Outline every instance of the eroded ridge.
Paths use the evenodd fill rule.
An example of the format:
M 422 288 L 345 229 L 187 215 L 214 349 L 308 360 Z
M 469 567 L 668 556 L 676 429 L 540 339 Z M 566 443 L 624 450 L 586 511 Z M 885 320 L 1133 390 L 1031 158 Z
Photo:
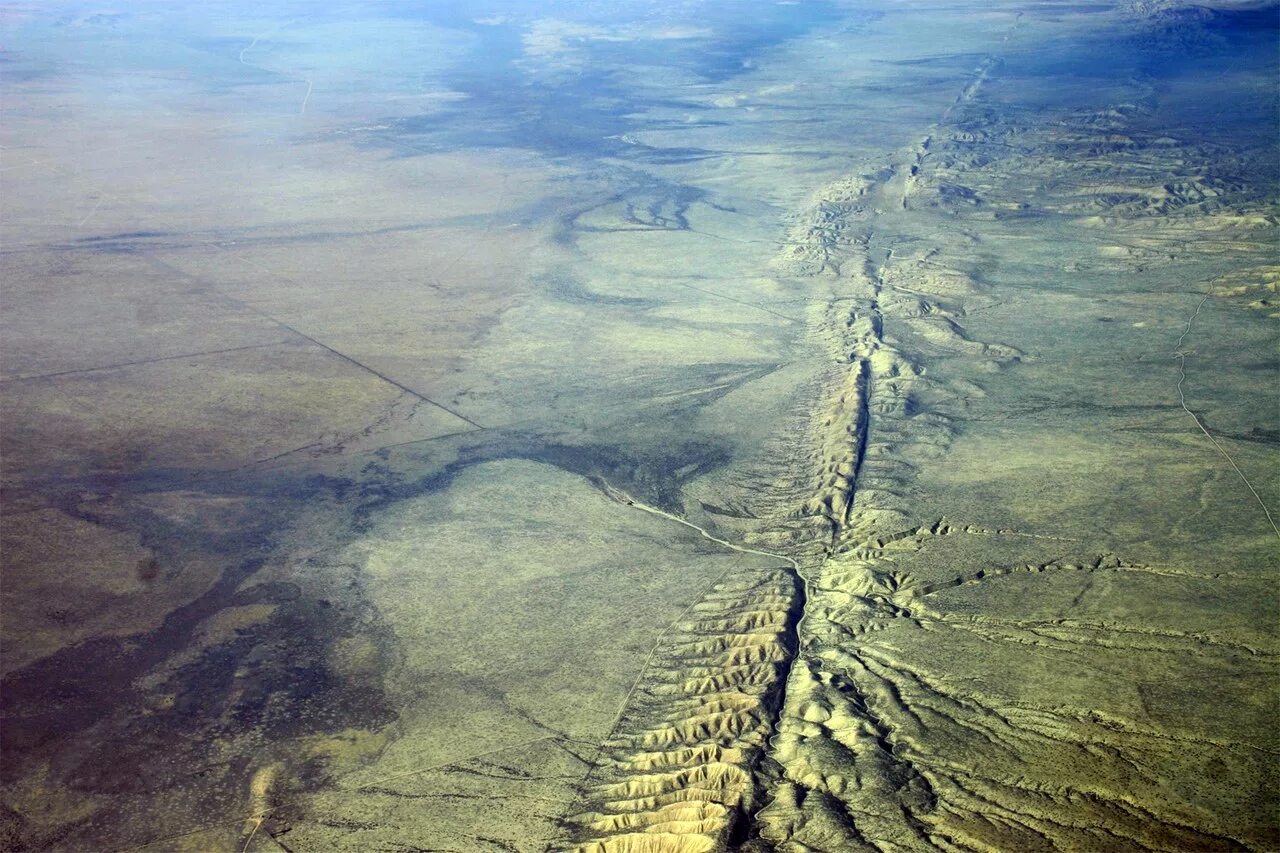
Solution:
M 946 394 L 927 378 L 919 359 L 907 357 L 885 330 L 887 323 L 943 353 L 986 358 L 997 368 L 1021 356 L 1015 349 L 970 340 L 960 324 L 966 298 L 979 292 L 976 283 L 963 270 L 946 265 L 939 249 L 895 253 L 878 242 L 861 205 L 840 207 L 821 198 L 808 214 L 812 224 L 797 229 L 817 244 L 807 253 L 792 247 L 777 264 L 790 274 L 828 280 L 839 297 L 829 299 L 814 331 L 832 359 L 826 390 L 809 418 L 810 470 L 817 471 L 810 496 L 777 525 L 818 525 L 825 536 L 824 556 L 809 576 L 800 649 L 787 680 L 786 699 L 763 778 L 769 780 L 769 804 L 758 816 L 754 830 L 763 841 L 789 849 L 893 848 L 894 844 L 923 838 L 915 813 L 931 813 L 937 801 L 930 783 L 916 768 L 894 757 L 894 725 L 879 714 L 879 702 L 901 698 L 892 684 L 854 679 L 849 673 L 854 661 L 871 673 L 851 649 L 859 634 L 880 629 L 882 619 L 910 618 L 909 611 L 894 600 L 904 580 L 877 561 L 885 546 L 917 533 L 883 534 L 911 523 L 909 484 L 914 462 L 942 455 L 952 439 L 951 416 L 937 400 Z M 868 206 L 910 196 L 892 167 L 855 183 Z M 848 181 L 828 190 L 838 200 L 849 195 Z M 842 655 L 840 668 L 827 665 L 831 654 Z M 850 215 L 833 218 L 833 209 Z
M 1016 348 L 971 337 L 963 318 L 985 299 L 983 282 L 953 252 L 961 240 L 980 241 L 977 230 L 929 241 L 907 211 L 934 212 L 974 223 L 1035 214 L 1074 218 L 1076 227 L 1110 227 L 1125 245 L 1104 247 L 1098 262 L 1136 270 L 1183 250 L 1187 233 L 1203 225 L 1207 252 L 1250 251 L 1265 225 L 1265 204 L 1245 182 L 1230 178 L 1231 158 L 1137 128 L 1153 108 L 1143 102 L 1063 114 L 1032 125 L 997 121 L 967 87 L 952 119 L 886 167 L 825 190 L 797 228 L 778 264 L 789 275 L 830 286 L 834 294 L 813 326 L 833 360 L 824 396 L 809 421 L 811 492 L 781 525 L 806 523 L 823 529 L 826 555 L 807 573 L 806 607 L 781 715 L 764 766 L 768 804 L 757 816 L 754 833 L 777 850 L 1271 849 L 1276 842 L 1265 781 L 1279 746 L 1245 696 L 1277 673 L 1276 645 L 1246 628 L 1218 629 L 1212 615 L 1214 597 L 1264 593 L 1265 582 L 1129 562 L 1109 554 L 1049 558 L 1072 544 L 1066 537 L 915 517 L 914 466 L 946 455 L 967 398 L 983 392 L 956 370 L 937 380 L 928 367 L 962 357 L 976 378 L 1024 359 Z M 1229 724 L 1201 706 L 1204 673 L 1237 680 Z M 1242 270 L 1240 286 L 1218 296 L 1258 298 L 1249 308 L 1267 309 L 1268 269 Z M 1248 780 L 1237 790 L 1223 789 L 1226 779 Z
M 943 386 L 927 377 L 919 354 L 908 356 L 900 341 L 909 338 L 915 350 L 976 359 L 988 369 L 1000 369 L 1023 357 L 1014 347 L 972 340 L 961 325 L 966 301 L 982 291 L 969 273 L 946 262 L 940 250 L 897 249 L 885 245 L 864 219 L 862 205 L 845 208 L 826 202 L 823 192 L 797 231 L 816 242 L 811 252 L 792 246 L 776 261 L 781 272 L 796 279 L 809 276 L 833 293 L 814 310 L 813 335 L 829 361 L 817 402 L 805 422 L 807 455 L 795 462 L 804 471 L 814 472 L 790 498 L 774 494 L 774 512 L 760 514 L 767 520 L 759 541 L 795 546 L 807 534 L 827 552 L 858 546 L 872 529 L 900 527 L 910 522 L 909 495 L 903 492 L 916 462 L 943 454 L 951 439 L 958 398 L 981 389 Z M 893 170 L 886 170 L 878 182 L 865 177 L 856 182 L 863 194 L 892 192 Z M 839 182 L 829 193 L 839 199 L 848 194 L 848 182 Z M 833 218 L 830 211 L 844 208 L 850 218 Z M 862 511 L 852 513 L 855 491 Z
M 722 848 L 745 835 L 749 816 L 759 805 L 753 775 L 780 704 L 781 675 L 792 656 L 800 593 L 798 577 L 790 567 L 726 576 L 666 632 L 583 786 L 589 810 L 573 818 L 574 838 L 568 846 L 578 851 L 708 851 Z
M 1258 152 L 1226 153 L 1160 133 L 1150 92 L 1102 109 L 1060 109 L 1037 117 L 984 103 L 984 88 L 999 85 L 1000 61 L 986 56 L 940 122 L 898 151 L 820 190 L 794 220 L 772 273 L 809 295 L 808 332 L 824 360 L 804 415 L 783 454 L 787 469 L 754 494 L 716 495 L 718 516 L 737 520 L 742 542 L 795 559 L 802 611 L 792 643 L 776 640 L 777 658 L 739 683 L 737 663 L 709 656 L 688 660 L 665 648 L 628 710 L 587 793 L 595 807 L 579 821 L 584 850 L 719 849 L 741 840 L 782 850 L 1243 849 L 1275 847 L 1264 780 L 1280 746 L 1236 692 L 1226 726 L 1191 685 L 1206 672 L 1249 684 L 1278 674 L 1275 644 L 1244 628 L 1217 629 L 1208 601 L 1226 594 L 1257 595 L 1257 580 L 1125 561 L 1111 554 L 1061 554 L 1084 546 L 1067 535 L 920 517 L 919 467 L 947 458 L 971 400 L 983 398 L 982 378 L 1031 358 L 1013 346 L 969 332 L 969 317 L 999 304 L 978 262 L 987 228 L 996 240 L 1010 237 L 991 224 L 1052 217 L 1095 253 L 1064 268 L 1127 272 L 1182 255 L 1193 232 L 1206 255 L 1254 252 L 1274 224 L 1246 174 Z M 1223 281 L 1215 296 L 1270 311 L 1273 269 L 1257 265 Z M 746 640 L 722 619 L 696 643 L 721 656 Z M 768 701 L 737 698 L 747 695 L 781 700 L 771 728 Z M 708 681 L 715 666 L 727 666 L 730 682 Z M 703 718 L 736 719 L 731 729 L 706 726 Z M 736 606 L 750 612 L 756 591 L 745 590 Z M 1227 792 L 1229 779 L 1248 780 L 1244 789 Z
M 1012 535 L 933 524 L 832 556 L 811 585 L 804 649 L 788 680 L 787 701 L 769 755 L 780 777 L 757 823 L 760 835 L 779 850 L 1264 849 L 1268 846 L 1265 790 L 1243 791 L 1228 799 L 1216 788 L 1224 778 L 1260 779 L 1275 754 L 1274 738 L 1248 729 L 1234 737 L 1206 735 L 1187 714 L 1162 707 L 1189 689 L 1175 685 L 1200 670 L 1274 679 L 1280 661 L 1276 649 L 1240 639 L 1224 629 L 1140 625 L 1106 607 L 1089 610 L 1085 596 L 1131 596 L 1162 588 L 1173 600 L 1192 599 L 1230 580 L 1120 561 L 1112 555 L 985 568 L 923 584 L 911 570 L 922 550 L 947 547 L 940 538 L 965 535 L 1011 539 Z M 1003 606 L 1032 597 L 1060 599 L 1069 616 L 1032 616 Z M 1134 694 L 1083 705 L 1075 698 L 1080 683 Z M 989 681 L 985 659 L 1000 660 L 1011 685 Z M 1178 790 L 1168 788 L 1169 774 L 1187 774 Z

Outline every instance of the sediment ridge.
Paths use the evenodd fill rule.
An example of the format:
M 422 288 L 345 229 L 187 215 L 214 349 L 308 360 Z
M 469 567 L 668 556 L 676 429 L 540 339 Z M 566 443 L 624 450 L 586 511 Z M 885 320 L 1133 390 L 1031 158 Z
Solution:
M 934 662 L 989 655 L 1019 671 L 1029 666 L 1011 653 L 1087 652 L 1104 680 L 1125 668 L 1120 652 L 1143 654 L 1150 669 L 1175 673 L 1187 654 L 1209 659 L 1219 671 L 1237 671 L 1243 658 L 1271 672 L 1276 652 L 1189 627 L 1141 628 L 1104 612 L 1080 619 L 986 615 L 962 601 L 934 602 L 952 591 L 1009 589 L 1039 577 L 1041 595 L 1054 596 L 1071 577 L 1070 611 L 1100 584 L 1119 597 L 1138 593 L 1153 578 L 1174 578 L 1194 598 L 1215 577 L 1094 552 L 1067 537 L 946 519 L 921 520 L 912 498 L 917 465 L 947 456 L 968 398 L 983 394 L 980 385 L 953 372 L 930 376 L 930 360 L 964 358 L 973 377 L 1008 369 L 1028 358 L 1018 347 L 970 335 L 965 316 L 992 303 L 969 257 L 979 237 L 958 227 L 930 242 L 901 218 L 923 211 L 985 223 L 1027 210 L 1016 175 L 1033 148 L 1053 181 L 1040 187 L 1037 204 L 1049 215 L 1120 226 L 1153 216 L 1191 218 L 1208 228 L 1255 221 L 1256 201 L 1244 183 L 1202 172 L 1139 191 L 1114 183 L 1159 169 L 1176 175 L 1203 152 L 1129 127 L 1151 108 L 1141 103 L 1055 115 L 1036 124 L 995 122 L 980 101 L 982 88 L 1000 69 L 999 57 L 983 57 L 944 118 L 903 150 L 822 188 L 793 222 L 772 273 L 809 294 L 808 335 L 826 364 L 800 440 L 769 488 L 753 496 L 747 544 L 786 556 L 795 567 L 722 579 L 663 640 L 584 788 L 591 810 L 575 819 L 577 850 L 776 850 L 1255 849 L 1266 844 L 1266 819 L 1251 811 L 1261 792 L 1223 802 L 1211 780 L 1191 778 L 1170 790 L 1167 778 L 1197 766 L 1259 779 L 1267 754 L 1247 740 L 1200 740 L 1151 721 L 1157 686 L 1139 689 L 1141 709 L 1122 713 L 1082 706 L 1070 691 L 1051 701 L 1061 661 L 1025 672 L 1026 685 L 996 689 L 971 663 L 938 669 Z M 1272 288 L 1273 269 L 1253 268 L 1223 280 L 1222 295 L 1252 298 Z M 1176 221 L 1162 237 L 1131 242 L 1131 256 L 1150 257 L 1187 227 Z M 1083 150 L 1104 181 L 1065 177 Z

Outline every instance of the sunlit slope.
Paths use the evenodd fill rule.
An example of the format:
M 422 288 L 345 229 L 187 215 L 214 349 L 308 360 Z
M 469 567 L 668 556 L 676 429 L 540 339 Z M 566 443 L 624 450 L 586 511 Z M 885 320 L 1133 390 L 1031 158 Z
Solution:
M 759 843 L 783 849 L 1267 849 L 1276 842 L 1273 776 L 1276 664 L 1275 453 L 1269 446 L 1277 393 L 1262 358 L 1277 339 L 1266 296 L 1275 259 L 1273 145 L 1254 123 L 1267 109 L 1248 86 L 1235 92 L 1233 127 L 1208 130 L 1199 73 L 1229 58 L 1206 58 L 1232 38 L 1233 20 L 1194 16 L 1134 24 L 1195 43 L 1202 65 L 1149 81 L 1066 82 L 1041 101 L 1036 77 L 1044 73 L 1015 28 L 1002 51 L 980 59 L 952 107 L 908 146 L 821 190 L 790 231 L 775 268 L 812 284 L 812 336 L 834 363 L 807 424 L 808 456 L 794 455 L 811 479 L 785 478 L 753 507 L 758 541 L 790 546 L 802 562 L 806 601 L 781 717 L 760 776 L 771 799 L 752 827 Z M 618 802 L 614 809 L 646 813 L 614 823 L 667 832 L 663 801 Z M 708 755 L 702 773 L 683 772 L 680 798 L 701 798 L 718 760 Z M 711 849 L 726 842 L 692 820 L 686 849 Z
M 1015 53 L 1003 66 L 983 66 L 981 88 L 967 89 L 954 112 L 888 172 L 880 213 L 866 225 L 847 215 L 816 242 L 826 246 L 855 233 L 872 269 L 867 331 L 855 335 L 849 371 L 868 389 L 864 454 L 846 499 L 820 499 L 834 530 L 833 548 L 810 583 L 805 628 L 773 750 L 779 781 L 760 821 L 761 837 L 781 849 L 1268 849 L 1277 842 L 1274 794 L 1276 639 L 1275 453 L 1266 439 L 1275 412 L 1275 387 L 1250 365 L 1275 345 L 1274 320 L 1242 297 L 1263 292 L 1274 249 L 1274 192 L 1267 143 L 1250 132 L 1201 143 L 1198 84 L 1191 76 L 1097 94 L 1073 89 L 1029 115 L 1018 107 L 1024 71 Z M 848 391 L 831 395 L 828 412 L 847 409 Z M 1239 106 L 1247 123 L 1256 104 L 1244 93 Z M 822 197 L 843 199 L 843 184 Z

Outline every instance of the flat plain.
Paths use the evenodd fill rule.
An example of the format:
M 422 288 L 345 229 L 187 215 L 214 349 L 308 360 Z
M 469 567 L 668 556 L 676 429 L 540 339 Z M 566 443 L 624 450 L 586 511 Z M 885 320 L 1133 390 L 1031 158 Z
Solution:
M 124 6 L 0 3 L 0 198 L 0 847 L 13 850 L 248 851 L 1172 851 L 1280 849 L 1280 580 L 1280 284 L 1276 5 L 1256 2 L 883 0 L 620 2 L 133 3 Z

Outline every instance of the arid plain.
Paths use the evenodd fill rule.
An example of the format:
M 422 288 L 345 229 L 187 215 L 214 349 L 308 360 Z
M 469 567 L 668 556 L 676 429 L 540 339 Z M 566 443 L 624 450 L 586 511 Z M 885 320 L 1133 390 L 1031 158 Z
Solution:
M 69 851 L 1104 851 L 1279 850 L 1280 397 L 1276 5 L 1252 3 L 804 0 L 788 2 L 362 2 L 346 3 L 4 3 L 0 140 L 0 451 L 2 455 L 0 848 Z

